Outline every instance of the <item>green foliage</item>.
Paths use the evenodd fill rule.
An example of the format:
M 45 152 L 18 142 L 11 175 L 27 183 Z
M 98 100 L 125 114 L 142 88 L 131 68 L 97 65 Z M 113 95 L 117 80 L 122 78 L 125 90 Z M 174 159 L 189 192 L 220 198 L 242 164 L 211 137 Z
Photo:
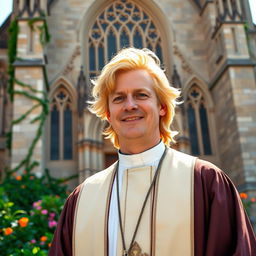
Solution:
M 38 27 L 41 32 L 40 35 L 40 41 L 42 45 L 43 45 L 47 44 L 50 40 L 51 37 L 50 36 L 48 28 L 47 23 L 44 21 L 43 25 Z
M 15 176 L 11 175 L 6 177 L 2 185 L 5 189 L 6 196 L 8 197 L 10 201 L 15 202 L 14 209 L 23 209 L 30 210 L 34 201 L 40 200 L 42 196 L 51 195 L 61 195 L 65 194 L 66 188 L 65 186 L 61 185 L 58 179 L 51 178 L 50 183 L 48 178 L 44 174 L 40 179 L 33 174 L 27 173 L 26 174 Z
M 8 50 L 8 54 L 9 64 L 8 71 L 9 79 L 8 92 L 10 96 L 10 99 L 13 100 L 13 89 L 15 73 L 15 70 L 13 66 L 13 62 L 14 62 L 16 58 L 17 46 L 17 40 L 19 29 L 17 19 L 14 19 L 11 23 L 10 28 L 9 26 L 9 31 Z
M 256 228 L 256 217 L 254 213 L 253 215 L 253 211 L 255 213 L 253 208 L 255 208 L 256 198 L 252 197 L 249 197 L 247 193 L 240 193 L 240 197 L 243 204 L 245 210 L 251 222 L 253 227 Z
M 51 183 L 47 177 L 38 178 L 33 175 L 25 174 L 21 176 L 14 176 L 7 178 L 0 188 L 0 249 L 1 255 L 11 256 L 26 255 L 38 255 L 42 256 L 47 255 L 59 217 L 67 194 L 66 190 L 66 186 L 60 185 L 58 180 L 51 178 Z
M 247 33 L 249 28 L 248 22 L 245 22 L 244 25 L 245 32 Z
M 43 13 L 41 13 L 41 17 L 37 17 L 33 18 L 28 21 L 28 25 L 29 25 L 31 29 L 35 29 L 34 28 L 33 24 L 39 21 L 41 21 L 44 23 L 40 26 L 37 26 L 37 27 L 40 31 L 40 42 L 42 46 L 46 45 L 50 40 L 51 36 L 50 36 L 47 23 L 45 19 L 45 14 Z

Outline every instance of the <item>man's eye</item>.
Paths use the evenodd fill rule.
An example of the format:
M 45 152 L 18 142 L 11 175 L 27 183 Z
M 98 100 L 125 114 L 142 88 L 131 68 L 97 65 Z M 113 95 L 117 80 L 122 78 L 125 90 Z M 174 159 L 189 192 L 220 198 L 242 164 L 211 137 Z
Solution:
M 122 96 L 118 96 L 113 98 L 113 103 L 118 103 L 122 101 L 124 97 Z
M 137 96 L 137 98 L 141 99 L 145 99 L 149 97 L 148 96 L 146 93 L 138 93 Z

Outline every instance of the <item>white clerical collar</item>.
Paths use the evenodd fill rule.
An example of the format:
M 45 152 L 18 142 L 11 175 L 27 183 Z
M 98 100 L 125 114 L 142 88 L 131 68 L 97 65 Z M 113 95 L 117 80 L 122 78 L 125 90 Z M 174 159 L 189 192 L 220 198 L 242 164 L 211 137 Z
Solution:
M 150 165 L 152 165 L 152 163 L 159 161 L 163 153 L 164 153 L 165 147 L 164 143 L 161 140 L 157 145 L 141 153 L 137 154 L 128 155 L 118 152 L 119 158 L 119 164 L 126 168 L 126 169 L 140 167 Z

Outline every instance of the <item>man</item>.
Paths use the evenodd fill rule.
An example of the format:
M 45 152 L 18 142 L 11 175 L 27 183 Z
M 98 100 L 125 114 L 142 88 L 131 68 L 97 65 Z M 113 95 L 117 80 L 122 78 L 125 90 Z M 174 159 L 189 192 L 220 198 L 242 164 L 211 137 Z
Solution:
M 92 176 L 74 190 L 67 200 L 60 218 L 49 255 L 58 255 L 119 256 L 123 255 L 186 256 L 194 255 L 199 256 L 226 256 L 230 255 L 249 256 L 256 255 L 256 243 L 254 234 L 235 187 L 226 175 L 214 165 L 210 163 L 168 148 L 174 133 L 170 129 L 170 125 L 174 116 L 174 110 L 179 91 L 170 86 L 166 77 L 155 54 L 151 51 L 129 48 L 121 51 L 104 67 L 101 74 L 94 83 L 93 95 L 95 99 L 91 108 L 92 112 L 102 119 L 108 121 L 109 125 L 104 133 L 113 143 L 118 150 L 119 160 L 107 169 Z

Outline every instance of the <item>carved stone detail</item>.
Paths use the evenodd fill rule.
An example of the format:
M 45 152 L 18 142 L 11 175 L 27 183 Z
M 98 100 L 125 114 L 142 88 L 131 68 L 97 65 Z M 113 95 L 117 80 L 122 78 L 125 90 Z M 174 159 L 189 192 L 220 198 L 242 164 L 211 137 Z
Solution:
M 47 0 L 21 0 L 15 2 L 15 8 L 18 8 L 18 17 L 21 18 L 28 18 L 39 17 L 43 15 L 41 14 L 48 14 L 48 11 Z
M 69 60 L 62 73 L 64 75 L 66 75 L 71 72 L 74 68 L 74 61 L 76 57 L 81 55 L 81 47 L 79 46 L 77 46 L 74 51 L 70 58 L 69 59 Z
M 194 73 L 193 72 L 191 67 L 189 63 L 188 63 L 183 55 L 177 45 L 174 45 L 173 47 L 173 51 L 175 55 L 176 55 L 180 58 L 182 65 L 183 70 L 190 74 Z

